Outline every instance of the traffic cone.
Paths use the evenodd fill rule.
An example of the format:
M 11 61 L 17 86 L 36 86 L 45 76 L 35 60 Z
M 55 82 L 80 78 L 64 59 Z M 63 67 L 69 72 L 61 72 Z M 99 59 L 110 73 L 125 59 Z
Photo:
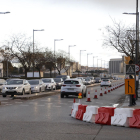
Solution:
M 111 91 L 113 91 L 113 87 L 111 85 Z
M 107 91 L 105 86 L 105 90 L 104 94 L 107 94 Z
M 108 92 L 110 92 L 110 87 L 108 87 Z
M 90 97 L 90 90 L 88 93 L 88 97 L 86 102 L 91 102 Z
M 100 91 L 100 96 L 103 96 L 102 91 L 102 87 Z
M 93 99 L 98 99 L 97 96 L 97 90 L 95 90 L 95 94 Z
M 74 98 L 72 107 L 71 114 L 69 115 L 71 115 L 74 108 L 75 98 Z
M 113 90 L 115 90 L 114 85 L 113 86 Z

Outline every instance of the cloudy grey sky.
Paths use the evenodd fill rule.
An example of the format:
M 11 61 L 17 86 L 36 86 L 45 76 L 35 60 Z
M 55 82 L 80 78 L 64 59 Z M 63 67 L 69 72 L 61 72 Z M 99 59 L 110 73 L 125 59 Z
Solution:
M 93 66 L 93 56 L 98 56 L 98 59 L 104 59 L 102 60 L 108 61 L 112 58 L 119 58 L 120 54 L 114 50 L 107 48 L 102 48 L 102 33 L 105 26 L 112 24 L 111 18 L 112 18 L 118 21 L 122 21 L 126 24 L 130 25 L 131 24 L 135 24 L 136 19 L 135 16 L 121 14 L 124 12 L 135 13 L 136 9 L 136 0 L 117 0 L 119 1 L 113 0 L 3 0 L 0 6 L 1 12 L 10 11 L 10 14 L 0 14 L 0 45 L 2 45 L 4 41 L 14 34 L 22 33 L 27 35 L 27 36 L 32 38 L 33 34 L 33 29 L 43 29 L 46 31 L 40 32 L 35 32 L 35 41 L 39 43 L 43 47 L 48 47 L 52 50 L 54 50 L 54 39 L 65 39 L 62 41 L 56 41 L 56 51 L 60 50 L 64 50 L 68 52 L 68 45 L 76 45 L 76 47 L 71 47 L 70 51 L 73 58 L 77 61 L 79 61 L 80 50 L 86 50 L 86 52 L 82 52 L 82 60 L 81 65 L 87 65 L 87 53 L 92 53 L 94 54 L 89 56 L 89 66 Z M 97 57 L 94 63 L 94 65 L 97 65 Z M 99 66 L 101 66 L 101 61 L 99 60 Z

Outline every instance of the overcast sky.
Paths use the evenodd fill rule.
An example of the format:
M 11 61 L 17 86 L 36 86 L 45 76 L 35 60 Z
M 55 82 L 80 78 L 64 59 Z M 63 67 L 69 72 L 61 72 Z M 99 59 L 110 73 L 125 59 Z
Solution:
M 122 21 L 126 24 L 130 25 L 131 24 L 135 24 L 136 18 L 135 16 L 122 14 L 123 12 L 136 13 L 136 0 L 117 0 L 119 1 L 113 0 L 5 0 L 1 2 L 0 6 L 1 12 L 10 11 L 10 14 L 0 14 L 0 45 L 3 45 L 4 41 L 14 34 L 19 34 L 17 33 L 25 34 L 32 39 L 33 33 L 33 29 L 43 29 L 46 31 L 39 32 L 35 32 L 35 42 L 39 43 L 43 47 L 49 47 L 53 52 L 54 48 L 54 39 L 65 39 L 62 41 L 56 41 L 56 51 L 60 50 L 64 50 L 68 53 L 68 45 L 77 45 L 70 48 L 70 53 L 71 57 L 78 61 L 80 57 L 80 50 L 87 50 L 84 52 L 82 52 L 81 64 L 87 66 L 87 53 L 94 53 L 88 57 L 88 62 L 89 66 L 93 66 L 93 56 L 98 56 L 98 58 L 103 60 L 108 61 L 112 58 L 120 58 L 121 54 L 116 51 L 109 48 L 103 48 L 102 43 L 103 38 L 102 35 L 105 26 L 113 24 L 111 18 L 112 18 L 118 21 Z M 97 57 L 94 60 L 94 65 L 97 66 Z M 101 60 L 98 61 L 98 66 L 101 66 Z M 102 60 L 102 64 L 104 67 L 104 63 Z

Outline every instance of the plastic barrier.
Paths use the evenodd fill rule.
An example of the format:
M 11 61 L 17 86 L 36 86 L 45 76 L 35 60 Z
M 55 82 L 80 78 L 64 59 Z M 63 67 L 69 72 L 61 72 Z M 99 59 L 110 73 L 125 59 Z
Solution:
M 76 113 L 78 110 L 78 106 L 81 104 L 77 103 L 74 103 L 74 107 L 72 111 L 71 117 L 74 117 L 75 119 Z
M 75 98 L 74 97 L 72 108 L 71 113 L 71 115 L 74 108 Z
M 111 125 L 123 126 L 128 127 L 129 125 L 129 120 L 131 116 L 132 118 L 133 114 L 133 110 L 135 109 L 129 108 L 116 108 L 114 111 L 114 116 L 111 117 Z
M 78 107 L 78 111 L 76 113 L 76 119 L 83 120 L 83 116 L 86 111 L 86 109 L 87 105 L 79 105 Z
M 135 109 L 133 112 L 133 117 L 129 119 L 129 126 L 132 127 L 140 128 L 140 109 Z
M 95 123 L 95 115 L 98 114 L 98 108 L 100 107 L 96 106 L 87 106 L 86 109 L 86 111 L 83 116 L 83 121 Z
M 116 108 L 110 107 L 101 107 L 98 109 L 98 113 L 95 117 L 95 123 L 98 124 L 102 124 L 111 125 L 111 116 L 114 116 L 114 109 Z

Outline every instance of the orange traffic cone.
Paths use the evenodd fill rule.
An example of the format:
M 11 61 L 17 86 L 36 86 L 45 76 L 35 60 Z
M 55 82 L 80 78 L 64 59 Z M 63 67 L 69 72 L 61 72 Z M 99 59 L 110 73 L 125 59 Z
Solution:
M 105 90 L 104 94 L 107 94 L 107 91 L 105 86 Z
M 102 87 L 100 91 L 100 96 L 103 96 L 102 91 Z
M 91 102 L 90 97 L 90 90 L 88 93 L 88 97 L 86 102 Z
M 108 92 L 110 92 L 110 87 L 108 87 Z
M 95 90 L 95 94 L 93 99 L 98 99 L 97 96 L 97 90 Z

